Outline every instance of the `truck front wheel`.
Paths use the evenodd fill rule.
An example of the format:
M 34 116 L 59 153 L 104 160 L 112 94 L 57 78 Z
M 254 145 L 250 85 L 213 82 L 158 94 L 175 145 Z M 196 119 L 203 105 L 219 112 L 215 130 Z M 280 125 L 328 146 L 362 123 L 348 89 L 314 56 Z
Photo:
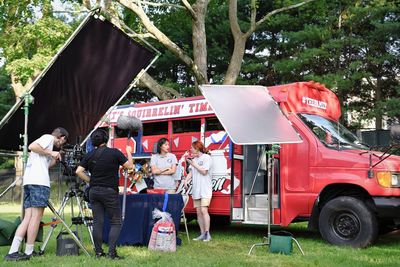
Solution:
M 342 196 L 331 200 L 323 206 L 319 220 L 319 227 L 322 237 L 331 244 L 343 246 L 350 246 L 358 248 L 362 248 L 366 247 L 375 241 L 378 235 L 378 223 L 375 215 L 362 200 L 352 197 Z

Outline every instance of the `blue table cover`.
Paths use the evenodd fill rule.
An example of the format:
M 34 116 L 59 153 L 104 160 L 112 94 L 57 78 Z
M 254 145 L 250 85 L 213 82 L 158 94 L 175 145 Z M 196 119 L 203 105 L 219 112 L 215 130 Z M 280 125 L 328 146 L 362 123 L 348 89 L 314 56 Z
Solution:
M 133 195 L 127 195 L 126 200 L 126 207 L 125 220 L 123 223 L 120 235 L 117 244 L 120 245 L 148 245 L 150 238 L 152 229 L 155 221 L 152 218 L 152 211 L 156 208 L 162 211 L 164 200 L 164 194 L 135 194 Z M 166 211 L 171 214 L 175 224 L 176 231 L 178 234 L 181 215 L 181 211 L 183 207 L 183 200 L 181 194 L 168 194 L 168 202 Z M 105 217 L 103 232 L 103 239 L 105 243 L 108 243 L 108 236 L 110 228 L 108 216 L 106 214 Z M 122 208 L 122 195 L 120 195 L 120 204 Z

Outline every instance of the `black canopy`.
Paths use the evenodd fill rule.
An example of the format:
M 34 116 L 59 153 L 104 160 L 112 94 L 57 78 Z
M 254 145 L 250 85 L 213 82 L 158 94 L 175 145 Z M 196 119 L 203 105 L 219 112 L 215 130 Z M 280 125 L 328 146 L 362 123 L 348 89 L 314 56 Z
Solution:
M 66 128 L 70 134 L 70 143 L 74 143 L 78 136 L 85 137 L 105 113 L 123 94 L 140 71 L 147 66 L 154 57 L 153 53 L 133 40 L 110 22 L 98 18 L 92 15 L 85 23 L 69 44 L 65 46 L 54 62 L 34 88 L 30 94 L 34 97 L 34 101 L 29 110 L 28 134 L 30 143 L 45 133 L 50 133 L 55 128 L 59 126 Z M 19 146 L 23 143 L 19 136 L 24 133 L 24 111 L 18 108 L 13 114 L 8 114 L 0 127 L 0 150 L 20 150 Z M 19 101 L 14 107 L 23 105 L 23 101 Z

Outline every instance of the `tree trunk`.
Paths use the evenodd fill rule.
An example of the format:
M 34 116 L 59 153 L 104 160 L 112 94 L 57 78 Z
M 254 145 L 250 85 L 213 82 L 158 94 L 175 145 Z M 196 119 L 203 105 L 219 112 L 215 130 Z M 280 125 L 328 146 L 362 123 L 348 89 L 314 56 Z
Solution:
M 83 0 L 82 2 L 83 6 L 84 6 L 89 10 L 92 8 L 90 0 Z
M 227 70 L 223 84 L 231 85 L 235 84 L 237 79 L 240 72 L 243 59 L 245 50 L 245 46 L 247 38 L 243 34 L 239 37 L 235 38 L 234 50 L 229 64 L 228 70 Z
M 178 58 L 187 66 L 190 68 L 196 79 L 199 84 L 207 83 L 207 80 L 203 76 L 201 72 L 199 71 L 197 66 L 194 62 L 191 57 L 190 57 L 177 45 L 173 42 L 162 32 L 156 27 L 144 11 L 141 6 L 136 5 L 135 2 L 130 1 L 126 0 L 117 1 L 127 8 L 133 11 L 139 18 L 148 32 L 154 35 L 156 39 Z
M 193 10 L 197 16 L 194 18 L 192 18 L 192 22 L 193 26 L 192 32 L 193 52 L 194 62 L 197 67 L 198 71 L 202 74 L 206 83 L 208 83 L 207 72 L 207 47 L 206 38 L 205 21 L 205 17 L 207 12 L 208 0 L 198 0 L 193 6 Z M 200 91 L 196 88 L 196 94 L 200 96 Z
M 15 94 L 16 100 L 17 103 L 22 96 L 23 98 L 24 93 L 28 91 L 32 86 L 34 81 L 39 74 L 40 74 L 40 70 L 35 70 L 35 71 L 32 77 L 29 78 L 25 85 L 21 85 L 23 84 L 19 81 L 17 81 L 17 79 L 13 73 L 10 74 L 11 78 L 11 85 Z
M 152 91 L 160 100 L 165 100 L 170 99 L 173 97 L 180 97 L 180 94 L 175 90 L 171 88 L 163 86 L 157 83 L 150 75 L 145 72 L 140 78 L 139 81 L 139 86 L 146 87 Z
M 382 97 L 382 92 L 381 85 L 382 83 L 380 78 L 378 78 L 377 81 L 375 89 L 375 110 L 377 110 L 377 106 Z M 375 126 L 377 130 L 379 130 L 383 128 L 382 125 L 383 127 L 382 113 L 380 112 L 379 111 L 377 115 L 376 113 L 376 117 Z
M 248 36 L 241 31 L 237 14 L 237 0 L 229 0 L 229 20 L 231 32 L 234 39 L 234 49 L 230 61 L 227 72 L 226 72 L 223 84 L 235 84 L 240 71 L 244 54 L 245 48 L 245 44 Z
M 117 26 L 118 27 L 122 29 L 123 28 L 120 22 L 118 14 L 118 10 L 116 8 L 114 4 L 111 0 L 104 0 L 104 4 L 105 8 L 109 13 L 111 16 L 111 22 Z

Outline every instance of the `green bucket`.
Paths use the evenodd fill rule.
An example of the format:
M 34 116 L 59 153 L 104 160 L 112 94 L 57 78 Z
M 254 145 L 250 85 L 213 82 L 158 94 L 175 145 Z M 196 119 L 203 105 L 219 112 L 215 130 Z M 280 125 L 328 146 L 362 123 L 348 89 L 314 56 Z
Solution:
M 271 253 L 279 253 L 287 255 L 290 255 L 293 251 L 293 237 L 288 233 L 289 234 L 284 233 L 280 233 L 278 234 L 271 234 L 270 236 L 269 251 Z

